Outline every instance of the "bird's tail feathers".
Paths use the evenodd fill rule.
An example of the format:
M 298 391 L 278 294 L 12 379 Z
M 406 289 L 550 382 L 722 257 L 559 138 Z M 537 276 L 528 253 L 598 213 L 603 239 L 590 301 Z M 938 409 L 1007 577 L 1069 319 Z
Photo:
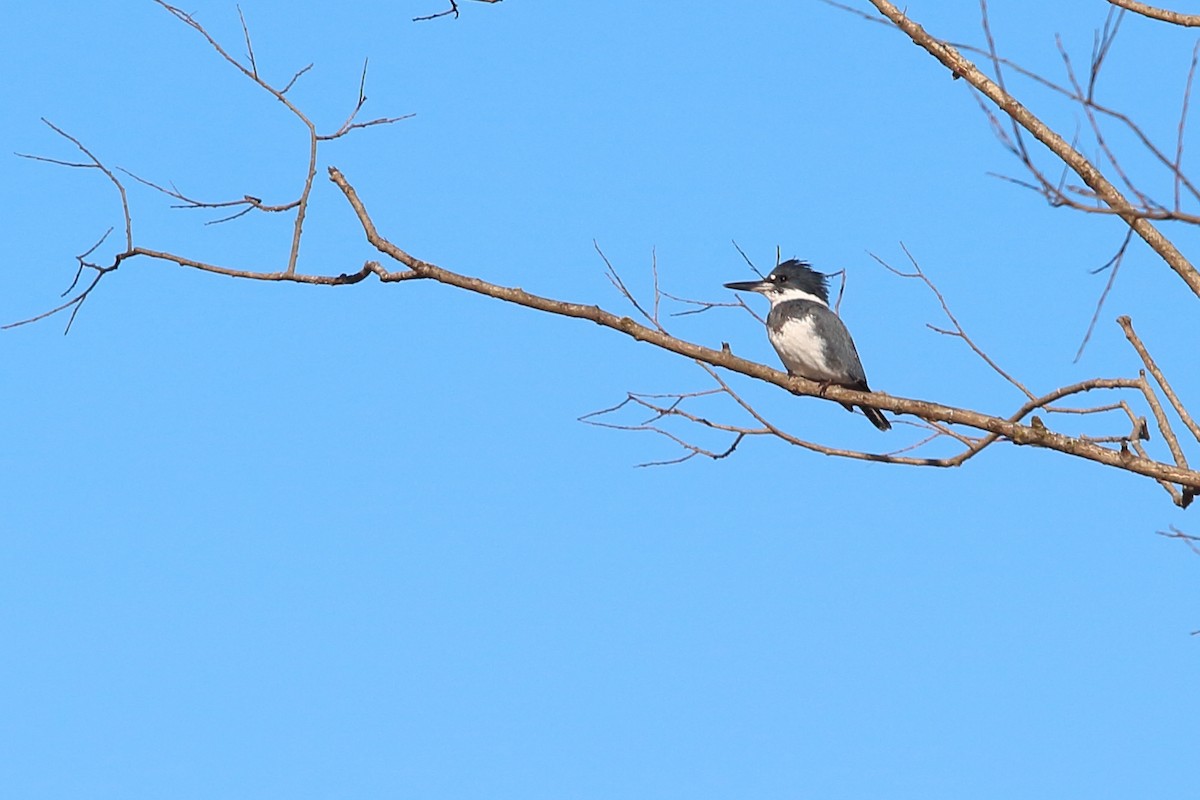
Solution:
M 886 418 L 881 410 L 870 406 L 859 406 L 872 424 L 878 429 L 882 431 L 890 430 L 892 426 Z

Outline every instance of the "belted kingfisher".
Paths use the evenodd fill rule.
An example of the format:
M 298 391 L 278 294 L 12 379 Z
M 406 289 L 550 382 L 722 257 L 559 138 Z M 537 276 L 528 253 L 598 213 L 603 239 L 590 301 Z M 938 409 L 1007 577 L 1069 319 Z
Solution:
M 862 365 L 849 331 L 839 317 L 828 306 L 827 276 L 813 270 L 807 262 L 791 259 L 777 266 L 772 273 L 760 281 L 726 283 L 725 288 L 762 293 L 772 304 L 767 319 L 768 338 L 790 374 L 830 385 L 837 385 L 860 391 L 870 391 Z M 864 414 L 879 430 L 889 430 L 891 425 L 880 410 L 870 406 L 860 405 Z M 843 403 L 847 410 L 853 411 L 853 404 Z

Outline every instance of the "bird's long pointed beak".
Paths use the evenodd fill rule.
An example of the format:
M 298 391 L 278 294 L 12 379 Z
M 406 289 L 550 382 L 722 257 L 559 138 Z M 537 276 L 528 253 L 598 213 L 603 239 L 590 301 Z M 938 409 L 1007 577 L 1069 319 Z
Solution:
M 725 288 L 740 291 L 762 292 L 774 285 L 765 280 L 758 280 L 756 281 L 733 282 L 724 284 Z

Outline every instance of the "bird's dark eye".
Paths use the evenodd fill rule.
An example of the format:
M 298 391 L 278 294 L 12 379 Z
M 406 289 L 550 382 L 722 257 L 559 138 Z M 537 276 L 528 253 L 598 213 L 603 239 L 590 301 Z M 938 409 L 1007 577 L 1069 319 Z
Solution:
M 776 282 L 781 283 L 786 283 L 788 279 L 786 275 L 779 275 L 775 277 Z

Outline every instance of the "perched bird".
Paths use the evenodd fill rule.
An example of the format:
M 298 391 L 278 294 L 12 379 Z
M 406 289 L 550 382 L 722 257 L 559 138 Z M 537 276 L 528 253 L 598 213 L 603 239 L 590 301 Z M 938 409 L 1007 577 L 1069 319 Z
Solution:
M 768 338 L 790 374 L 830 385 L 836 385 L 860 391 L 870 391 L 861 362 L 849 332 L 839 317 L 829 308 L 827 276 L 812 269 L 808 263 L 793 259 L 779 265 L 764 280 L 728 283 L 725 288 L 761 293 L 769 299 L 771 306 L 767 319 Z M 891 425 L 879 409 L 865 405 L 860 407 L 869 420 L 880 430 L 889 430 Z M 842 403 L 848 410 L 853 411 L 852 404 Z

